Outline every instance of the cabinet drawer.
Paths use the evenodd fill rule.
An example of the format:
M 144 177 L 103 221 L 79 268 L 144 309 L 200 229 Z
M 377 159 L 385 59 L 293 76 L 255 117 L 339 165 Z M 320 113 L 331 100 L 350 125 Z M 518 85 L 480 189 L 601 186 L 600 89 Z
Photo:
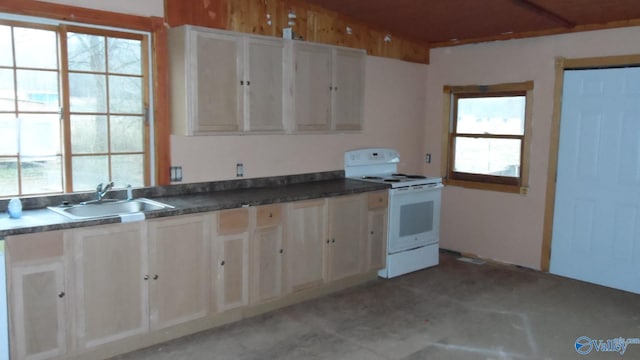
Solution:
M 369 209 L 373 209 L 386 208 L 388 205 L 388 192 L 386 191 L 381 191 L 377 192 L 371 193 L 368 196 L 368 207 Z
M 276 205 L 271 205 L 261 206 L 257 208 L 256 217 L 256 223 L 258 227 L 268 226 L 280 224 L 282 216 L 282 206 L 278 204 Z
M 224 235 L 225 234 L 233 234 L 245 232 L 248 230 L 249 220 L 249 214 L 247 208 L 239 208 L 241 209 L 226 210 L 218 213 L 218 219 L 217 226 L 218 234 Z

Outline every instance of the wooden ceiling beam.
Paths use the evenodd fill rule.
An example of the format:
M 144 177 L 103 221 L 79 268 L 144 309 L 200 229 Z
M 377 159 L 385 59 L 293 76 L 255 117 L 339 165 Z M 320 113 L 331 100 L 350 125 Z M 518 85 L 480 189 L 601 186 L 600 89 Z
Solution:
M 562 25 L 563 27 L 570 28 L 574 28 L 577 24 L 539 5 L 528 0 L 512 0 L 513 3 L 526 9 L 530 10 L 551 20 Z

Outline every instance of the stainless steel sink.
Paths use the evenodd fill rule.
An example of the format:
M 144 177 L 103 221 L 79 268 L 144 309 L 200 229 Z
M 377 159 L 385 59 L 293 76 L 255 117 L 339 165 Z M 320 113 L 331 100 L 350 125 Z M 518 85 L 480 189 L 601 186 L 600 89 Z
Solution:
M 81 204 L 68 206 L 64 205 L 53 207 L 48 207 L 48 209 L 72 219 L 87 219 L 122 215 L 134 213 L 174 208 L 172 206 L 144 198 L 139 198 L 132 200 L 110 201 L 103 200 L 85 204 Z

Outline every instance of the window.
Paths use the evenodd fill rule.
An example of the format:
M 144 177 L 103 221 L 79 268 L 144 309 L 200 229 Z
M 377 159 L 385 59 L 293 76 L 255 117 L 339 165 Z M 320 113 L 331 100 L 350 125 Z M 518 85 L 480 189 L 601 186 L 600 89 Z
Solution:
M 0 129 L 0 197 L 39 194 L 46 194 L 93 190 L 98 183 L 114 181 L 117 187 L 149 185 L 149 126 L 146 116 L 149 105 L 148 74 L 148 36 L 144 34 L 62 25 L 43 25 L 0 20 Z
M 525 193 L 527 188 L 528 164 L 528 144 L 532 82 L 481 86 L 445 87 L 445 95 L 449 100 L 450 107 L 447 116 L 448 135 L 446 140 L 447 148 L 446 174 L 448 184 L 502 191 Z

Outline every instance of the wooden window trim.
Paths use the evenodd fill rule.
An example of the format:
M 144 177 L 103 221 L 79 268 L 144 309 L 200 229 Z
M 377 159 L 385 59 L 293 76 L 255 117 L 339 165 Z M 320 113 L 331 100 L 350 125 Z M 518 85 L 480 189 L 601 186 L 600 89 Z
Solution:
M 5 0 L 0 3 L 0 12 L 60 20 L 72 22 L 150 32 L 151 36 L 152 62 L 153 69 L 154 125 L 155 173 L 156 185 L 170 185 L 170 131 L 168 53 L 168 35 L 164 20 L 160 17 L 146 17 L 58 4 L 31 0 Z
M 444 99 L 443 108 L 443 137 L 442 166 L 441 173 L 445 174 L 443 181 L 446 185 L 477 189 L 521 194 L 525 195 L 528 191 L 529 181 L 529 162 L 531 131 L 531 121 L 533 98 L 533 81 L 499 84 L 491 85 L 443 86 Z M 491 95 L 502 96 L 525 96 L 526 101 L 525 108 L 525 127 L 523 135 L 470 134 L 456 132 L 457 122 L 452 120 L 457 118 L 456 109 L 456 104 L 459 98 L 486 97 Z M 453 171 L 454 138 L 460 137 L 517 139 L 521 140 L 520 165 L 520 174 L 519 178 L 457 172 Z

